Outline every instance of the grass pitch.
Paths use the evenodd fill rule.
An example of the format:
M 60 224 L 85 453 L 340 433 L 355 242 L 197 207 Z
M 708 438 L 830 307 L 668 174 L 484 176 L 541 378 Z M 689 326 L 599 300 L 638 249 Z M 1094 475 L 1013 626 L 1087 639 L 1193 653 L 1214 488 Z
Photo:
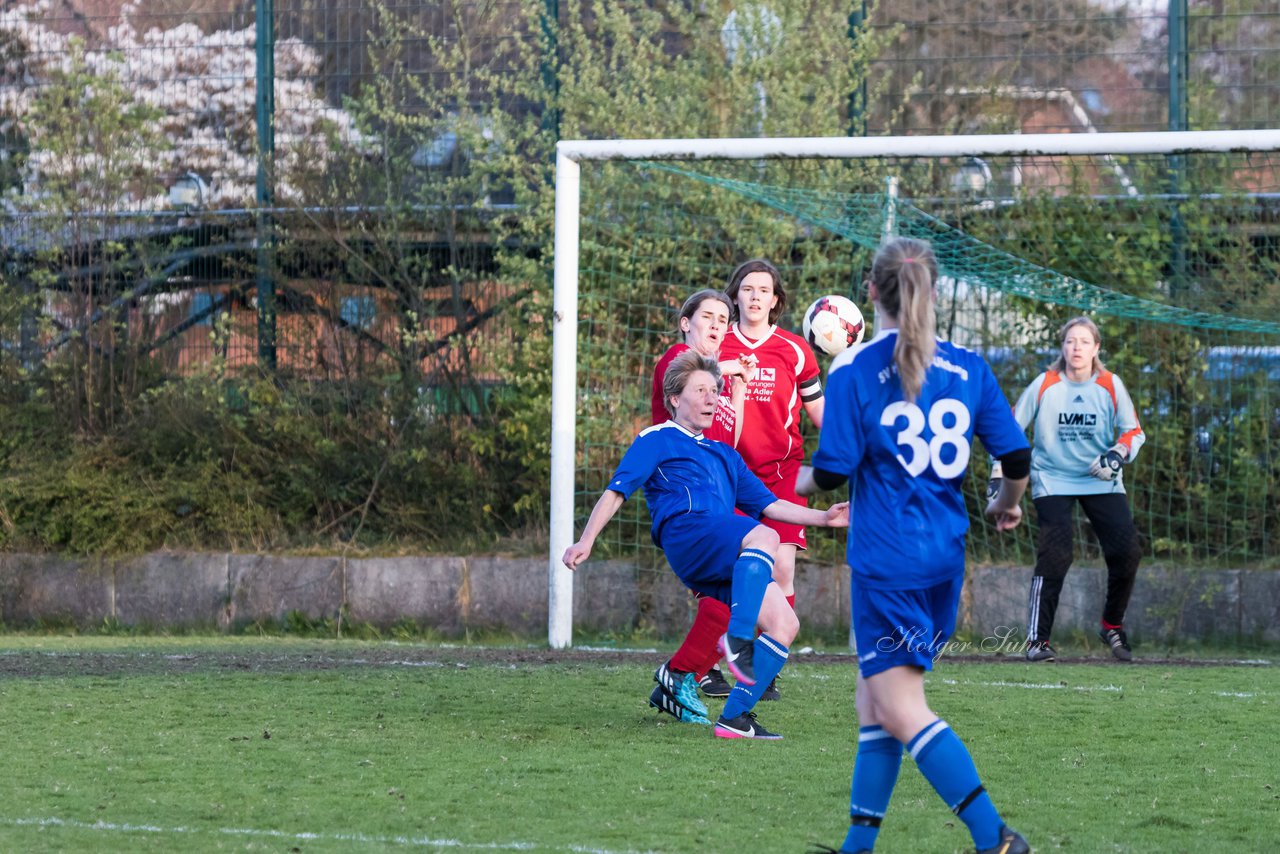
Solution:
M 0 701 L 4 710 L 6 773 L 0 783 L 0 851 L 361 851 L 702 852 L 803 852 L 811 841 L 839 845 L 847 825 L 849 775 L 854 754 L 853 665 L 847 656 L 796 655 L 782 676 L 783 701 L 760 705 L 761 721 L 786 737 L 781 743 L 723 741 L 647 709 L 652 671 L 664 655 L 285 640 L 0 637 Z M 1002 815 L 1040 851 L 1127 852 L 1267 851 L 1280 849 L 1280 749 L 1274 741 L 1280 670 L 1275 664 L 1109 663 L 1039 665 L 943 660 L 928 678 L 930 702 L 967 743 Z M 907 758 L 876 851 L 972 851 L 968 833 L 929 789 Z

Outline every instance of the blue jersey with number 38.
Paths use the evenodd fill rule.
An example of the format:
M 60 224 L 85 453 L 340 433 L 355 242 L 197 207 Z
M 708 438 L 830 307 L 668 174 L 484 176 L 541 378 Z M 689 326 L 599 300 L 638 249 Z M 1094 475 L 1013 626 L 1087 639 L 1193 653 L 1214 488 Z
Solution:
M 827 382 L 825 412 L 813 466 L 850 478 L 852 506 L 847 555 L 856 582 L 873 589 L 925 588 L 963 575 L 968 517 L 961 488 L 977 435 L 990 455 L 1000 457 L 1029 445 L 989 366 L 978 354 L 941 340 L 917 401 L 905 402 L 893 356 L 898 330 L 891 329 L 833 359 Z

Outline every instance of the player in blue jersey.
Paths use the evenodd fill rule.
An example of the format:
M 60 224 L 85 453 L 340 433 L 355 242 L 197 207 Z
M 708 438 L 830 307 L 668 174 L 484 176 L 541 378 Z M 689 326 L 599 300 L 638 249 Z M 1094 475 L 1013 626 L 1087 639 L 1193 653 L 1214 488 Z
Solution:
M 1133 402 L 1122 379 L 1107 370 L 1099 357 L 1102 337 L 1096 323 L 1084 316 L 1069 320 L 1060 330 L 1061 352 L 1053 364 L 1030 383 L 1014 406 L 1014 417 L 1024 429 L 1034 424 L 1035 448 L 1032 455 L 1031 491 L 1039 525 L 1037 559 L 1029 594 L 1026 658 L 1031 661 L 1052 661 L 1056 654 L 1049 641 L 1061 590 L 1073 558 L 1074 507 L 1079 502 L 1097 537 L 1109 572 L 1099 634 L 1117 660 L 1131 661 L 1132 653 L 1123 624 L 1143 550 L 1125 495 L 1122 467 L 1133 461 L 1146 440 Z M 1000 475 L 1000 467 L 992 466 L 993 484 Z
M 828 375 L 825 417 L 811 471 L 802 473 L 802 494 L 851 482 L 852 513 L 859 535 L 849 541 L 852 617 L 859 659 L 856 705 L 860 727 L 851 789 L 850 828 L 840 852 L 871 851 L 898 777 L 904 747 L 933 788 L 968 827 L 979 852 L 1029 852 L 1026 841 L 1003 822 L 983 786 L 970 755 L 958 736 L 928 708 L 923 679 L 954 629 L 965 566 L 965 542 L 969 521 L 961 489 L 976 435 L 1005 468 L 1000 493 L 985 508 L 1000 531 L 1014 528 L 1021 520 L 1020 500 L 1031 464 L 1029 447 L 987 363 L 975 353 L 935 338 L 936 262 L 928 242 L 898 237 L 883 245 L 874 258 L 869 288 L 881 327 L 875 338 L 834 358 Z
M 737 451 L 725 443 L 708 440 L 703 435 L 715 417 L 721 382 L 717 361 L 691 350 L 676 357 L 665 373 L 663 389 L 671 420 L 642 431 L 623 457 L 610 482 L 590 514 L 580 539 L 566 550 L 562 562 L 573 570 L 589 557 L 596 538 L 626 499 L 642 486 L 652 521 L 651 535 L 682 582 L 692 590 L 730 604 L 729 632 L 720 640 L 723 654 L 737 681 L 713 730 L 721 738 L 780 739 L 757 722 L 751 709 L 785 663 L 800 624 L 771 575 L 780 540 L 777 532 L 757 521 L 763 517 L 801 525 L 847 527 L 848 502 L 837 503 L 823 512 L 776 498 L 748 468 Z M 735 514 L 735 506 L 748 516 Z

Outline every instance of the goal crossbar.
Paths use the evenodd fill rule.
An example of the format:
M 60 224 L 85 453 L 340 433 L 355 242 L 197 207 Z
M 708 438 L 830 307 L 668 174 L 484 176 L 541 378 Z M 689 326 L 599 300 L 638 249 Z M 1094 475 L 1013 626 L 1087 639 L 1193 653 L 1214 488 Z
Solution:
M 1212 131 L 880 137 L 606 140 L 567 140 L 557 143 L 555 182 L 550 517 L 549 521 L 548 642 L 553 649 L 572 645 L 572 574 L 560 559 L 574 540 L 574 470 L 576 447 L 579 243 L 580 229 L 581 161 L 821 159 L 936 157 L 1119 155 L 1177 155 L 1181 154 L 1280 151 L 1280 128 L 1242 131 Z

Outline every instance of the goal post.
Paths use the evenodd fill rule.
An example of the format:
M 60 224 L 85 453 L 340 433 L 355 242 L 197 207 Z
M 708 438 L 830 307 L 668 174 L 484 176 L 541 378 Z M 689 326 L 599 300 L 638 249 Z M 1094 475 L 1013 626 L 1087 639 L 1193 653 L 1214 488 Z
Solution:
M 1161 156 L 1174 159 L 1194 154 L 1248 154 L 1280 151 L 1280 129 L 1235 131 L 826 138 L 602 140 L 560 141 L 557 146 L 555 183 L 553 333 L 551 423 L 550 526 L 548 642 L 555 649 L 573 644 L 573 573 L 564 567 L 560 558 L 575 538 L 579 334 L 579 289 L 584 163 L 599 161 L 757 161 L 837 161 L 916 158 L 926 160 L 975 158 L 977 163 L 998 158 L 1096 157 L 1107 161 L 1112 172 L 1119 169 L 1114 158 L 1134 156 Z M 1036 299 L 1036 277 L 1052 283 L 1055 272 L 1030 265 L 1034 270 L 1017 281 L 1030 281 L 1030 292 L 1016 294 Z M 789 204 L 784 187 L 772 195 L 774 209 L 782 210 Z M 1121 173 L 1127 195 L 1134 195 L 1133 187 Z

